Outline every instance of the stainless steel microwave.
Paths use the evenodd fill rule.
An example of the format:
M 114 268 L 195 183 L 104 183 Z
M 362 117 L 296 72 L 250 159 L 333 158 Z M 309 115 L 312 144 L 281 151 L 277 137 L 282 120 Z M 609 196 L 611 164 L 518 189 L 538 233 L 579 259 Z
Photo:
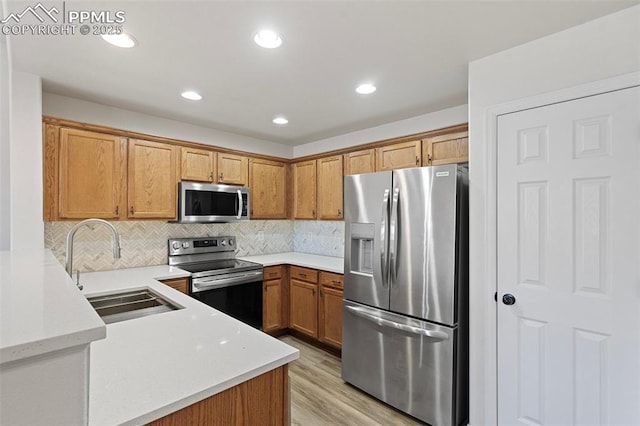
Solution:
M 180 182 L 178 188 L 178 222 L 186 223 L 230 222 L 250 219 L 250 192 L 248 187 L 217 184 L 210 184 L 191 182 Z

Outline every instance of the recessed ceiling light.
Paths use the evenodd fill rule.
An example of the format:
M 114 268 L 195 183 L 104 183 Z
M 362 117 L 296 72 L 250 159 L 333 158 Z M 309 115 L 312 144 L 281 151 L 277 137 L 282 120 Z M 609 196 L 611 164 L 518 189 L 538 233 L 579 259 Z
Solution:
M 132 48 L 137 44 L 135 39 L 131 35 L 124 33 L 114 35 L 107 35 L 109 34 L 102 35 L 102 38 L 109 43 L 115 46 L 123 48 Z
M 360 94 L 370 94 L 376 91 L 376 88 L 373 84 L 369 83 L 365 83 L 360 85 L 356 88 L 356 92 Z
M 202 96 L 198 93 L 194 91 L 185 91 L 181 93 L 181 95 L 182 97 L 189 100 L 197 101 L 202 99 Z
M 276 117 L 272 120 L 274 124 L 278 124 L 283 125 L 288 123 L 288 121 L 285 117 L 279 116 L 280 117 Z
M 260 30 L 254 37 L 255 43 L 262 47 L 267 48 L 275 48 L 279 47 L 282 43 L 282 39 L 280 35 L 276 32 L 271 30 Z

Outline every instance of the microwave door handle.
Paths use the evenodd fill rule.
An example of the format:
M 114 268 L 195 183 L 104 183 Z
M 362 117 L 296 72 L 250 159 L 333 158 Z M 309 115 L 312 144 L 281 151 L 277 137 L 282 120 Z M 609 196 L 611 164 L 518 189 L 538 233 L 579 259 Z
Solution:
M 238 199 L 238 209 L 236 219 L 241 219 L 242 213 L 243 207 L 242 209 L 243 200 L 241 190 L 238 189 L 237 191 Z

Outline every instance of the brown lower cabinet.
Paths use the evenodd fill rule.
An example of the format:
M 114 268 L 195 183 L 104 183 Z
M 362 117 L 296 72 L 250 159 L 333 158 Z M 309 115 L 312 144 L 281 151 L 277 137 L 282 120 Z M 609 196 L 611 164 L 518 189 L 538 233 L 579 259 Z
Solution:
M 275 266 L 265 267 L 263 271 L 263 332 L 276 334 L 288 328 L 289 306 L 288 302 L 289 298 L 288 274 L 287 267 L 283 265 Z
M 263 286 L 264 290 L 263 307 L 263 331 L 272 334 L 281 334 L 288 329 L 294 330 L 331 347 L 341 350 L 342 334 L 343 283 L 343 275 L 303 267 L 279 265 L 264 268 Z
M 189 280 L 188 276 L 183 278 L 178 278 L 162 280 L 159 281 L 183 293 L 188 294 L 188 286 Z
M 241 425 L 255 425 L 278 426 L 289 424 L 288 367 L 285 365 L 212 396 L 152 422 L 148 425 L 159 426 L 184 425 L 210 425 L 214 426 Z

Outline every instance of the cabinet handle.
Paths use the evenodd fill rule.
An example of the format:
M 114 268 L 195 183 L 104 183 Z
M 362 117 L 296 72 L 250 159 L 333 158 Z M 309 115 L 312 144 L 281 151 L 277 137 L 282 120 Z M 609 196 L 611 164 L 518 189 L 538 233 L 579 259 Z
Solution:
M 213 183 L 214 177 L 214 175 L 212 171 L 210 174 L 210 179 Z
M 115 211 L 115 215 L 118 216 L 119 214 L 119 206 L 116 206 Z
M 134 208 L 132 205 L 130 208 L 130 214 L 133 215 L 134 213 Z
M 341 216 L 342 214 L 341 209 L 338 209 L 338 216 Z
M 341 282 L 336 280 L 332 280 L 332 283 L 338 285 L 342 284 L 341 283 Z
M 429 153 L 427 157 L 428 163 L 429 164 L 431 164 L 433 159 L 431 154 Z
M 315 218 L 316 216 L 315 210 L 312 210 L 312 217 Z
M 222 171 L 219 175 L 219 180 L 222 181 L 223 179 L 223 175 Z
M 420 163 L 419 157 L 417 155 L 416 157 L 416 165 L 419 165 Z
M 304 278 L 308 277 L 307 276 L 306 274 L 300 273 L 299 275 Z
M 320 297 L 323 297 L 324 295 L 324 294 L 323 290 L 320 290 L 319 294 L 320 292 Z
M 312 289 L 312 295 L 315 296 L 316 290 L 314 289 L 316 288 Z

